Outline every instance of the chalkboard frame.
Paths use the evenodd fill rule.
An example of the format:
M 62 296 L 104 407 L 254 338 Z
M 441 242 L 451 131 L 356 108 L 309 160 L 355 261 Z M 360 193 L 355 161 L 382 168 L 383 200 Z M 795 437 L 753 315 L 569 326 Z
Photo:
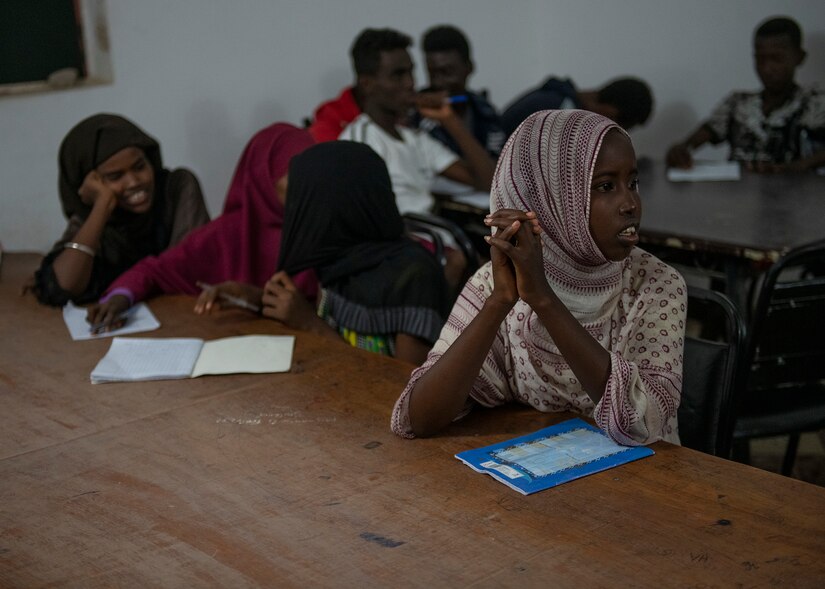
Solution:
M 70 5 L 68 13 L 65 4 L 56 11 L 57 19 L 49 23 L 50 29 L 61 28 L 56 34 L 61 36 L 63 43 L 39 43 L 37 35 L 42 33 L 42 27 L 37 27 L 29 39 L 18 30 L 15 35 L 6 35 L 5 45 L 0 44 L 0 68 L 5 60 L 18 59 L 22 53 L 36 51 L 45 56 L 37 65 L 33 61 L 31 67 L 36 74 L 29 80 L 0 83 L 0 97 L 35 92 L 45 92 L 93 86 L 112 83 L 113 73 L 110 50 L 109 31 L 104 0 L 62 0 Z M 76 36 L 79 52 L 70 59 L 65 56 L 67 37 Z M 59 68 L 50 75 L 44 73 L 43 62 L 60 64 L 61 60 L 67 63 L 67 68 Z M 61 56 L 49 61 L 48 51 L 61 51 Z M 38 3 L 29 1 L 34 15 L 38 13 Z M 31 16 L 27 19 L 21 19 L 24 24 L 34 22 Z

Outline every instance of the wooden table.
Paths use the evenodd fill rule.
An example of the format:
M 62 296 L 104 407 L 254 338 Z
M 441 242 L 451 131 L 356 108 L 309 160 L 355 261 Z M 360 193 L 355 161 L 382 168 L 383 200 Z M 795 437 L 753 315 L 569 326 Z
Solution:
M 812 174 L 790 175 L 773 175 L 757 174 L 743 171 L 741 180 L 732 182 L 671 182 L 667 180 L 665 166 L 660 162 L 646 161 L 640 167 L 640 177 L 642 184 L 643 218 L 640 238 L 644 247 L 673 262 L 685 261 L 688 265 L 715 266 L 721 271 L 727 294 L 743 309 L 750 307 L 745 285 L 790 250 L 825 238 L 825 177 Z
M 825 177 L 813 174 L 791 175 L 768 175 L 743 172 L 741 180 L 732 182 L 669 182 L 663 162 L 646 159 L 639 163 L 642 203 L 642 223 L 640 238 L 642 246 L 670 259 L 666 252 L 674 254 L 673 259 L 679 260 L 679 252 L 704 254 L 719 264 L 727 283 L 727 291 L 739 304 L 744 304 L 743 282 L 761 268 L 767 267 L 789 250 L 825 238 Z M 477 227 L 486 234 L 488 230 L 480 222 L 489 207 L 489 197 L 477 194 L 454 197 L 454 202 L 439 200 L 444 215 L 454 215 L 466 225 L 466 215 L 478 218 Z M 476 229 L 470 227 L 470 233 L 476 233 Z
M 476 412 L 437 438 L 409 441 L 398 439 L 387 428 L 392 405 L 408 377 L 410 366 L 299 333 L 292 372 L 285 374 L 220 376 L 178 381 L 90 385 L 89 372 L 108 347 L 109 340 L 71 342 L 59 312 L 17 295 L 20 283 L 38 262 L 35 256 L 6 255 L 0 275 L 0 587 L 203 587 L 362 586 L 677 587 L 744 586 L 823 587 L 825 581 L 825 489 L 664 443 L 653 445 L 657 455 L 526 497 L 461 464 L 453 454 L 554 424 L 570 415 L 547 415 L 522 407 Z M 277 324 L 233 310 L 207 319 L 191 315 L 192 298 L 164 297 L 150 302 L 162 329 L 146 335 L 216 337 L 248 333 L 285 333 Z
M 771 175 L 742 172 L 742 180 L 730 182 L 671 182 L 667 180 L 664 163 L 645 161 L 639 166 L 643 207 L 642 233 L 644 241 L 681 249 L 712 252 L 750 260 L 773 262 L 789 250 L 825 238 L 825 177 L 812 174 L 789 175 L 785 174 Z

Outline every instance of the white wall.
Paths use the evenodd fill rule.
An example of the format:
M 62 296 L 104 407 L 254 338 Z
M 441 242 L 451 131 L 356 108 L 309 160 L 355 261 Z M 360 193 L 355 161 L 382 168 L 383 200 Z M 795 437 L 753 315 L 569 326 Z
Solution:
M 421 63 L 417 43 L 422 32 L 432 24 L 453 23 L 466 31 L 472 42 L 477 69 L 471 86 L 489 89 L 492 101 L 500 107 L 550 74 L 571 76 L 581 88 L 592 88 L 615 76 L 632 73 L 648 80 L 655 90 L 656 108 L 652 122 L 634 133 L 638 154 L 659 157 L 670 142 L 687 134 L 729 90 L 758 88 L 751 57 L 751 37 L 754 26 L 769 15 L 788 14 L 802 23 L 809 57 L 798 78 L 802 83 L 825 82 L 825 3 L 821 0 L 515 0 L 418 0 L 404 3 L 387 0 L 107 0 L 115 82 L 110 86 L 0 98 L 0 241 L 7 250 L 47 250 L 62 232 L 64 223 L 58 202 L 56 152 L 63 135 L 80 119 L 100 111 L 123 113 L 161 141 L 166 165 L 191 167 L 201 179 L 211 212 L 218 213 L 236 161 L 247 139 L 258 129 L 279 119 L 299 123 L 322 100 L 335 95 L 351 80 L 347 49 L 361 28 L 391 26 L 415 36 L 414 58 Z M 418 81 L 427 82 L 419 65 Z

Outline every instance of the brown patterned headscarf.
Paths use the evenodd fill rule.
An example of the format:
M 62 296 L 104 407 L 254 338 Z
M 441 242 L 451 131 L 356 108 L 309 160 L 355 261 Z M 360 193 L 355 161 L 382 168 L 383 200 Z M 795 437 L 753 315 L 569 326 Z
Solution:
M 570 311 L 581 321 L 594 320 L 616 294 L 619 287 L 623 263 L 607 260 L 592 238 L 589 227 L 590 205 L 590 186 L 596 160 L 605 135 L 613 129 L 623 130 L 611 120 L 591 112 L 579 110 L 541 111 L 528 117 L 511 136 L 501 153 L 491 193 L 491 212 L 505 207 L 535 212 L 542 229 L 541 237 L 544 254 L 545 273 L 551 286 Z

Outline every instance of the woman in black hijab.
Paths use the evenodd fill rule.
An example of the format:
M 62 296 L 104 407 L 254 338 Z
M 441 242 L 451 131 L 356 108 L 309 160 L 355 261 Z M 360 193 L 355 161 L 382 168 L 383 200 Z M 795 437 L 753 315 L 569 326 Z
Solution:
M 314 146 L 293 159 L 290 167 L 279 271 L 267 284 L 263 299 L 265 315 L 284 321 L 287 325 L 344 339 L 354 346 L 420 364 L 437 338 L 449 309 L 443 270 L 432 255 L 405 234 L 385 163 L 372 149 L 363 144 L 345 141 L 335 141 Z M 310 268 L 315 269 L 322 287 L 317 313 L 294 289 L 289 276 Z
M 163 168 L 159 144 L 130 121 L 117 115 L 98 114 L 81 121 L 64 138 L 59 151 L 59 191 L 63 212 L 69 221 L 67 229 L 35 273 L 33 289 L 41 303 L 63 306 L 69 300 L 80 303 L 95 301 L 114 279 L 145 256 L 159 253 L 182 239 L 188 232 L 209 220 L 198 181 L 192 173 L 184 169 L 168 170 Z

